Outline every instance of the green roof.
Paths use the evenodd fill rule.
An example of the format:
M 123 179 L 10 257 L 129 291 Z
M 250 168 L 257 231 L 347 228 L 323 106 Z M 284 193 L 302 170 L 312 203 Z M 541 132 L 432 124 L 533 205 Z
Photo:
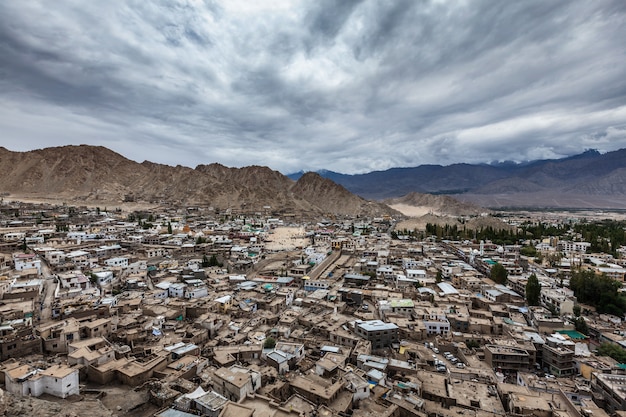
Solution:
M 414 303 L 412 299 L 395 299 L 390 301 L 391 308 L 392 307 L 406 307 L 410 308 L 414 307 Z
M 569 336 L 571 339 L 576 340 L 586 339 L 588 337 L 575 330 L 558 330 L 557 333 Z

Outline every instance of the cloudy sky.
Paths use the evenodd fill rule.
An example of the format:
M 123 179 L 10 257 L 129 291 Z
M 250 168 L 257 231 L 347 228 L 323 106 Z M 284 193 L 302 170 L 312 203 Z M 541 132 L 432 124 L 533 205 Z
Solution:
M 378 1 L 126 0 L 6 0 L 0 2 L 0 145 L 15 151 L 81 143 L 105 146 L 133 160 L 192 166 L 217 162 L 229 166 L 266 165 L 283 172 L 325 169 L 346 173 L 359 173 L 399 166 L 555 158 L 576 154 L 590 148 L 607 151 L 626 147 L 626 3 L 622 0 L 427 1 L 411 0 Z

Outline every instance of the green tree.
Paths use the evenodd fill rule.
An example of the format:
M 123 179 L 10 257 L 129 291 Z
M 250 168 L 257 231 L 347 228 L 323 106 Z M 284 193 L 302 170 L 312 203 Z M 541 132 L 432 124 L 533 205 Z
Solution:
M 587 324 L 584 318 L 582 317 L 577 317 L 574 321 L 575 330 L 587 336 L 589 333 L 589 329 Z
M 499 284 L 506 284 L 507 280 L 508 274 L 504 266 L 499 263 L 495 263 L 491 268 L 490 273 L 491 279 L 495 282 Z
M 203 255 L 202 262 L 201 266 L 204 268 L 209 267 L 209 260 L 206 255 Z
M 576 317 L 580 317 L 581 313 L 581 308 L 579 304 L 575 304 L 573 308 L 573 313 L 575 316 Z
M 438 269 L 436 276 L 436 283 L 440 283 L 442 281 L 443 277 L 442 272 L 439 270 Z
M 168 222 L 168 229 L 167 227 L 168 234 L 172 234 L 173 232 L 171 222 Z
M 598 313 L 606 313 L 622 317 L 626 311 L 626 297 L 618 291 L 622 288 L 621 283 L 610 278 L 605 275 L 596 275 L 594 271 L 590 270 L 580 270 L 572 273 L 570 280 L 570 288 L 580 303 L 587 304 L 594 306 Z
M 219 262 L 215 254 L 213 254 L 209 260 L 208 262 L 208 266 L 210 267 L 214 267 L 216 266 L 221 267 L 224 265 L 220 262 Z
M 268 349 L 273 349 L 276 345 L 276 341 L 273 337 L 269 337 L 265 339 L 263 346 L 263 348 Z
M 626 350 L 617 345 L 610 343 L 602 343 L 598 349 L 598 355 L 603 356 L 608 356 L 614 359 L 620 363 L 626 363 Z
M 537 255 L 537 251 L 535 247 L 531 245 L 532 246 L 525 246 L 520 249 L 520 254 L 524 256 L 530 257 L 534 257 Z
M 541 286 L 537 277 L 534 273 L 529 276 L 526 286 L 525 292 L 527 304 L 530 306 L 535 306 L 539 305 L 539 301 L 541 289 Z
M 480 343 L 476 340 L 474 339 L 472 339 L 468 341 L 467 340 L 466 345 L 469 349 L 478 348 L 480 347 Z

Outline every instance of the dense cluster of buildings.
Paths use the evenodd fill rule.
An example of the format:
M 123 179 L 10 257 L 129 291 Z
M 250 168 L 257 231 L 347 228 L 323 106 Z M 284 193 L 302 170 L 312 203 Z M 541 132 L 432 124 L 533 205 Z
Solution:
M 624 282 L 625 261 L 602 254 L 588 254 L 585 242 L 549 239 L 533 242 L 544 254 L 560 253 L 556 264 L 542 264 L 521 255 L 519 246 L 499 246 L 488 242 L 391 239 L 392 219 L 333 219 L 301 223 L 269 213 L 242 214 L 195 207 L 133 214 L 86 208 L 2 204 L 0 231 L 0 382 L 11 394 L 38 396 L 45 394 L 65 398 L 111 383 L 148 390 L 157 416 L 372 416 L 533 415 L 545 417 L 603 415 L 626 409 L 626 366 L 593 353 L 601 342 L 626 348 L 624 318 L 592 313 L 585 316 L 590 336 L 574 331 L 573 314 L 576 298 L 567 285 L 568 270 L 580 264 Z M 542 287 L 539 307 L 528 307 L 524 295 L 529 274 L 537 275 Z M 494 283 L 487 274 L 494 262 L 503 265 L 509 273 L 507 286 Z

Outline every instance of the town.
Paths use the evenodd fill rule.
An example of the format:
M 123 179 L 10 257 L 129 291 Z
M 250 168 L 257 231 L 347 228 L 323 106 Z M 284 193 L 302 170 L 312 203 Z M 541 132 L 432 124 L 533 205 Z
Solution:
M 257 213 L 197 206 L 139 210 L 3 201 L 0 207 L 0 387 L 15 398 L 45 398 L 63 410 L 64 401 L 88 409 L 98 403 L 101 414 L 171 417 L 360 416 L 419 417 L 533 415 L 540 417 L 599 417 L 626 413 L 626 354 L 626 330 L 620 292 L 626 276 L 626 246 L 608 246 L 606 251 L 594 251 L 600 238 L 588 241 L 571 227 L 558 235 L 550 233 L 582 220 L 573 216 L 525 217 L 520 214 L 503 218 L 513 231 L 523 230 L 527 236 L 505 243 L 483 237 L 448 239 L 443 229 L 430 225 L 423 230 L 403 230 L 393 217 L 304 219 L 290 213 L 274 213 L 269 205 Z M 615 292 L 596 304 L 589 289 L 596 278 Z M 527 226 L 539 224 L 542 230 L 530 232 Z

